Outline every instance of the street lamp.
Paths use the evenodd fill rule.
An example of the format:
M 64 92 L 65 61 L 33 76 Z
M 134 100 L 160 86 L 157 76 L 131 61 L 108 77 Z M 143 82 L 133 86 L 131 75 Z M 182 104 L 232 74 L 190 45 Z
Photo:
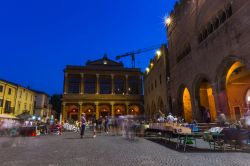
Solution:
M 171 19 L 170 17 L 166 17 L 165 19 L 165 23 L 168 27 L 170 25 L 172 20 Z

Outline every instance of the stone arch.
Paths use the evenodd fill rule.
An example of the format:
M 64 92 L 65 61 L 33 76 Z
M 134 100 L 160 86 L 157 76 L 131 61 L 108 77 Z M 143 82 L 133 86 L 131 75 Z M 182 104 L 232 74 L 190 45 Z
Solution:
M 141 111 L 140 105 L 136 104 L 132 104 L 130 105 L 129 106 L 129 115 L 139 115 Z
M 111 105 L 110 104 L 102 103 L 100 105 L 99 103 L 99 108 L 98 112 L 99 110 L 99 115 L 103 117 L 107 116 L 111 116 Z
M 115 116 L 126 115 L 126 105 L 122 104 L 115 104 L 114 107 L 114 114 Z
M 218 102 L 219 110 L 220 111 L 226 114 L 231 121 L 239 120 L 244 114 L 247 110 L 245 102 L 244 96 L 246 92 L 247 88 L 249 88 L 248 82 L 250 82 L 250 71 L 248 67 L 248 64 L 246 60 L 242 58 L 234 56 L 228 56 L 222 60 L 221 64 L 218 68 L 216 78 L 215 77 L 217 84 Z
M 179 88 L 178 93 L 178 100 L 177 98 L 178 105 L 178 109 L 179 111 L 177 113 L 178 116 L 182 116 L 184 117 L 185 121 L 190 122 L 191 122 L 193 114 L 192 107 L 191 97 L 190 92 L 187 87 L 188 86 L 186 86 L 182 84 Z
M 86 117 L 87 121 L 91 121 L 92 118 L 95 117 L 95 111 L 96 113 L 95 109 L 95 105 L 90 103 L 87 103 L 83 105 L 83 109 L 82 110 L 86 115 Z
M 195 106 L 197 111 L 196 112 L 196 118 L 201 121 L 205 121 L 206 119 L 206 109 L 210 111 L 209 112 L 211 116 L 211 120 L 214 121 L 216 120 L 217 113 L 216 112 L 215 99 L 213 93 L 214 93 L 214 89 L 213 84 L 210 80 L 208 76 L 205 74 L 198 74 L 195 78 L 193 82 L 192 89 L 195 91 L 193 92 L 195 100 L 198 105 Z
M 246 60 L 243 59 L 236 56 L 231 55 L 223 59 L 221 63 L 220 62 L 220 66 L 219 64 L 216 71 L 216 77 L 214 78 L 214 82 L 217 82 L 216 91 L 219 92 L 225 90 L 226 86 L 225 88 L 226 82 L 226 76 L 228 72 L 228 71 L 235 62 L 239 62 L 243 64 L 247 64 Z

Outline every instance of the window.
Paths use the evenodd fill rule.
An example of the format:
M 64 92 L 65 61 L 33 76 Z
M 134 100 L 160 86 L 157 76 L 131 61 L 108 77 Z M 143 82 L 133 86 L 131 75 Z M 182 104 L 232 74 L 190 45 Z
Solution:
M 9 101 L 5 101 L 5 108 L 4 112 L 7 113 L 11 113 L 11 102 Z
M 0 107 L 4 106 L 3 105 L 3 99 L 0 99 Z
M 26 101 L 28 98 L 28 93 L 26 91 Z
M 160 74 L 159 79 L 160 85 L 162 83 L 162 79 Z
M 155 79 L 155 89 L 157 86 L 157 81 Z
M 111 94 L 111 77 L 109 76 L 100 76 L 99 80 L 100 88 L 100 94 Z
M 81 80 L 80 76 L 72 75 L 73 76 L 69 77 L 68 84 L 69 82 L 68 89 L 68 93 L 79 93 L 80 91 L 80 84 Z
M 11 95 L 11 88 L 9 88 L 8 91 L 8 95 Z
M 115 88 L 114 86 L 115 89 L 114 90 L 116 94 L 121 94 L 125 93 L 125 79 L 121 77 L 115 77 L 114 83 L 115 85 L 114 84 Z
M 19 98 L 22 98 L 22 91 L 20 91 L 19 96 Z
M 96 76 L 94 75 L 88 75 L 84 76 L 84 93 L 91 94 L 95 94 L 96 92 Z
M 3 92 L 3 87 L 4 86 L 0 85 L 0 92 Z
M 139 77 L 137 76 L 130 76 L 128 79 L 128 85 L 129 83 L 128 87 L 129 85 L 128 91 L 129 89 L 129 94 L 139 94 Z

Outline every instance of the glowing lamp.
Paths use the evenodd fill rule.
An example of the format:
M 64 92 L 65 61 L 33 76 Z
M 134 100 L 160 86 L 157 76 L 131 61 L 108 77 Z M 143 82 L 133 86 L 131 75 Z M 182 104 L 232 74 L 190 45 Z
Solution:
M 148 67 L 147 66 L 146 71 L 148 73 L 150 71 Z
M 248 103 L 250 103 L 250 96 L 248 96 L 247 99 Z
M 120 112 L 120 109 L 118 109 L 117 112 Z
M 156 54 L 159 58 L 161 56 L 161 52 L 162 51 L 158 50 L 157 49 Z
M 170 25 L 172 20 L 171 19 L 170 17 L 166 17 L 165 19 L 165 23 L 168 27 Z

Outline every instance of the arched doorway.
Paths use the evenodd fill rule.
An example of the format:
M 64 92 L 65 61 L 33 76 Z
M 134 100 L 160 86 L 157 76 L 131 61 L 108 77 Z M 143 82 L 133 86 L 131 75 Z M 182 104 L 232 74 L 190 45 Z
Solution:
M 126 106 L 122 104 L 115 104 L 114 107 L 114 114 L 116 117 L 122 115 L 126 115 Z
M 180 111 L 178 113 L 179 116 L 183 116 L 183 118 L 184 118 L 186 122 L 191 122 L 192 120 L 192 109 L 191 98 L 190 93 L 187 87 L 183 86 L 181 86 L 179 90 L 180 94 L 179 92 L 179 100 L 178 98 L 179 106 L 180 106 L 179 109 Z
M 91 121 L 92 119 L 95 115 L 95 108 L 93 104 L 86 104 L 84 105 L 83 106 L 83 111 L 86 115 L 86 117 L 87 121 Z
M 68 105 L 68 114 L 67 112 L 68 115 L 67 116 L 69 121 L 72 122 L 80 120 L 79 119 L 79 109 L 78 105 L 77 105 L 72 104 Z
M 211 118 L 211 121 L 215 121 L 216 119 L 217 114 L 216 111 L 215 103 L 213 94 L 213 90 L 211 85 L 207 79 L 200 79 L 197 86 L 198 90 L 196 90 L 196 95 L 199 100 L 199 107 L 201 119 L 204 121 L 206 120 L 206 116 L 205 111 L 208 110 L 210 114 Z
M 140 107 L 138 105 L 132 104 L 134 105 L 129 105 L 129 115 L 139 115 L 140 113 Z
M 240 120 L 240 119 L 248 109 L 248 97 L 246 97 L 246 94 L 250 87 L 250 72 L 247 68 L 242 62 L 238 61 L 236 61 L 231 65 L 226 74 L 225 85 L 226 94 L 227 96 L 228 114 L 231 120 L 235 121 L 236 120 Z
M 99 115 L 103 117 L 110 116 L 111 114 L 111 110 L 110 105 L 106 104 L 100 104 L 99 109 Z

